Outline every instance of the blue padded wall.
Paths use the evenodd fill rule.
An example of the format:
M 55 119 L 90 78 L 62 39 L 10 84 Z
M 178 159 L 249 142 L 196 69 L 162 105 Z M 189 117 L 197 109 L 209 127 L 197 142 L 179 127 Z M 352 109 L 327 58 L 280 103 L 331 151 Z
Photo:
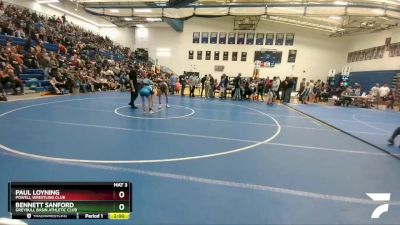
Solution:
M 374 71 L 354 72 L 350 73 L 349 82 L 350 86 L 354 86 L 354 83 L 358 83 L 360 84 L 362 88 L 362 92 L 366 92 L 368 93 L 371 88 L 377 83 L 381 85 L 385 84 L 386 82 L 390 88 L 391 86 L 393 77 L 397 74 L 395 73 L 400 73 L 400 71 L 398 70 L 388 70 L 386 71 Z

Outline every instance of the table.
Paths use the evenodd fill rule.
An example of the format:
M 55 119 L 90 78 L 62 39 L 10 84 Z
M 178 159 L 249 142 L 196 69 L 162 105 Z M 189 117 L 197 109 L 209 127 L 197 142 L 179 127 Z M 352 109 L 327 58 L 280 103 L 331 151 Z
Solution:
M 355 106 L 361 105 L 363 107 L 371 107 L 373 102 L 374 98 L 373 96 L 368 96 L 369 95 L 365 96 L 345 96 L 353 99 L 353 105 L 357 105 Z

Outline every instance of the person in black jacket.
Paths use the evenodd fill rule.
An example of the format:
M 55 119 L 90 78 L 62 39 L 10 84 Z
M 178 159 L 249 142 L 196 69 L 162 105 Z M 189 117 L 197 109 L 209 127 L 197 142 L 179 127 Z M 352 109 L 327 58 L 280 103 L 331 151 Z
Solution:
M 181 75 L 180 77 L 179 75 L 179 79 L 181 86 L 181 96 L 184 96 L 184 94 L 186 86 L 186 77 L 185 75 Z
M 294 82 L 292 78 L 290 77 L 288 78 L 287 79 L 286 84 L 286 88 L 284 92 L 285 93 L 284 96 L 284 102 L 286 103 L 290 103 L 291 95 L 292 90 L 293 92 L 294 86 Z
M 207 78 L 207 73 L 201 80 L 201 94 L 200 96 L 201 98 L 204 90 L 204 85 Z
M 130 108 L 136 109 L 139 107 L 135 106 L 135 101 L 138 96 L 139 89 L 137 79 L 137 75 L 139 67 L 136 64 L 135 67 L 130 69 L 129 76 L 129 81 L 131 88 L 131 99 L 129 105 L 132 107 Z

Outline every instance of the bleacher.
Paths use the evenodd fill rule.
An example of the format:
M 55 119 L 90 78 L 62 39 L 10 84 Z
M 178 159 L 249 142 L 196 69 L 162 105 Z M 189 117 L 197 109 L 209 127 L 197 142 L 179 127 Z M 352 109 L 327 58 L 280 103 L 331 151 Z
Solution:
M 23 82 L 25 86 L 24 91 L 29 92 L 28 90 L 33 90 L 31 91 L 37 92 L 50 91 L 51 87 L 49 80 L 45 80 L 44 73 L 42 69 L 28 69 L 26 74 L 20 74 L 20 78 Z M 27 39 L 20 38 L 4 35 L 0 35 L 0 45 L 5 46 L 8 39 L 11 41 L 12 45 L 18 45 L 23 46 L 27 43 Z M 113 54 L 109 52 L 99 52 L 100 55 L 108 59 L 112 59 L 116 61 L 120 61 L 124 59 L 124 56 L 120 54 Z M 48 52 L 57 52 L 58 54 L 59 49 L 58 45 L 54 44 L 46 43 L 45 42 L 44 47 Z M 97 53 L 92 50 L 88 52 L 89 58 L 93 60 Z M 32 46 L 36 46 L 37 42 L 32 40 Z
M 37 92 L 50 91 L 51 87 L 49 80 L 45 80 L 44 74 L 43 70 L 39 69 L 28 69 L 26 74 L 20 74 L 20 78 L 28 89 Z
M 19 38 L 11 36 L 1 35 L 0 36 L 0 45 L 4 46 L 6 44 L 7 40 L 10 40 L 13 46 L 14 45 L 18 45 L 23 46 L 27 43 L 27 39 Z M 58 52 L 59 50 L 59 49 L 58 45 L 54 44 L 46 43 L 45 42 L 44 47 L 48 52 Z M 37 44 L 37 42 L 32 40 L 32 46 L 38 45 Z
M 0 36 L 0 45 L 5 46 L 8 39 L 9 40 L 11 41 L 12 45 L 18 45 L 23 46 L 27 43 L 27 39 L 19 38 L 11 36 L 1 35 Z M 105 51 L 107 52 L 98 52 L 100 55 L 108 59 L 112 59 L 116 61 L 120 61 L 124 59 L 124 56 L 121 54 L 114 54 L 111 52 Z M 49 52 L 54 52 L 58 53 L 59 52 L 59 48 L 57 44 L 44 43 L 44 48 Z M 96 51 L 91 50 L 88 55 L 90 59 L 94 59 L 95 55 L 96 55 Z M 37 45 L 37 41 L 32 40 L 32 46 L 33 46 Z
M 97 52 L 93 50 L 89 50 L 87 54 L 89 58 L 89 59 L 94 60 L 96 55 L 96 54 L 100 54 L 103 57 L 107 59 L 113 59 L 115 61 L 122 61 L 124 58 L 125 57 L 121 54 L 114 54 L 110 52 Z

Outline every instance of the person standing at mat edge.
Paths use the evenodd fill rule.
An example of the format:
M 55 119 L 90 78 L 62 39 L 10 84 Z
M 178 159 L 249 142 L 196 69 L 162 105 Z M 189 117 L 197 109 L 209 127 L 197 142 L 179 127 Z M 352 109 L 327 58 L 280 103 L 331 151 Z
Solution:
M 389 145 L 394 145 L 394 141 L 396 138 L 396 137 L 400 135 L 400 127 L 398 127 L 393 133 L 389 140 L 388 139 Z M 400 149 L 400 144 L 399 147 Z
M 135 106 L 135 101 L 138 96 L 138 89 L 137 74 L 139 69 L 138 65 L 135 65 L 134 68 L 130 68 L 129 77 L 129 81 L 131 88 L 131 99 L 129 105 L 132 107 L 130 108 L 136 109 L 139 107 Z

